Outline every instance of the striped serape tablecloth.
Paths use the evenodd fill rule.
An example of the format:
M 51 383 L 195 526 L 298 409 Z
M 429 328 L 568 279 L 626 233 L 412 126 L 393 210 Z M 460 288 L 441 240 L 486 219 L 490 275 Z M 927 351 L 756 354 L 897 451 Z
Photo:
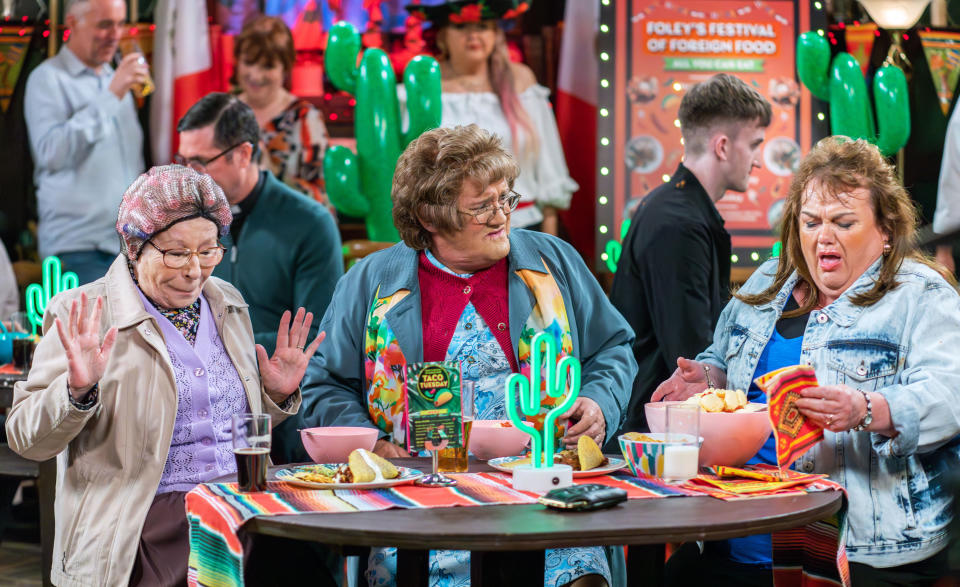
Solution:
M 236 483 L 200 484 L 186 495 L 186 505 L 190 547 L 188 581 L 191 586 L 243 586 L 243 545 L 237 533 L 245 521 L 257 515 L 286 515 L 306 513 L 378 511 L 394 508 L 408 509 L 441 507 L 528 504 L 536 503 L 537 494 L 514 490 L 511 486 L 511 475 L 503 473 L 470 473 L 457 475 L 458 486 L 446 488 L 425 488 L 409 485 L 367 490 L 318 490 L 302 488 L 280 481 L 268 481 L 268 491 L 259 493 L 239 493 Z M 783 548 L 788 563 L 800 561 L 800 567 L 787 566 L 778 576 L 778 584 L 801 585 L 822 584 L 840 584 L 837 568 L 832 569 L 838 579 L 832 583 L 806 583 L 808 568 L 815 568 L 823 575 L 823 556 L 811 566 L 807 547 L 808 535 L 821 538 L 818 552 L 829 552 L 831 538 L 830 527 L 835 528 L 832 536 L 836 537 L 844 527 L 842 518 L 831 526 L 829 520 L 784 533 Z M 575 483 L 598 483 L 624 489 L 630 499 L 642 499 L 693 496 L 724 497 L 718 488 L 694 483 L 668 484 L 654 477 L 636 477 L 625 472 L 575 480 Z M 811 490 L 833 489 L 826 480 L 818 480 Z M 783 491 L 805 493 L 803 487 L 794 487 Z M 839 545 L 846 571 L 845 550 Z M 838 546 L 834 541 L 833 551 L 837 552 Z M 775 552 L 775 572 L 778 559 Z

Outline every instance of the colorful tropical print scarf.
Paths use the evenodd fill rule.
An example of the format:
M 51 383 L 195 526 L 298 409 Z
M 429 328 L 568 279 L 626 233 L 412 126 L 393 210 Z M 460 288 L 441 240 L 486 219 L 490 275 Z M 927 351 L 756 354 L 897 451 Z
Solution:
M 378 288 L 368 315 L 364 341 L 366 398 L 371 419 L 378 428 L 392 435 L 393 442 L 401 444 L 405 443 L 404 414 L 404 380 L 406 360 L 393 332 L 385 318 L 387 312 L 409 294 L 410 290 L 402 289 L 382 298 Z M 554 336 L 558 349 L 558 359 L 573 353 L 573 344 L 568 317 L 560 288 L 544 262 L 545 272 L 521 269 L 517 274 L 534 295 L 536 302 L 522 330 L 518 347 L 520 373 L 530 377 L 530 342 L 538 332 L 547 332 Z M 542 405 L 540 415 L 531 418 L 539 430 L 547 412 L 563 399 L 550 397 L 541 389 Z M 563 434 L 562 428 L 558 428 L 558 436 Z

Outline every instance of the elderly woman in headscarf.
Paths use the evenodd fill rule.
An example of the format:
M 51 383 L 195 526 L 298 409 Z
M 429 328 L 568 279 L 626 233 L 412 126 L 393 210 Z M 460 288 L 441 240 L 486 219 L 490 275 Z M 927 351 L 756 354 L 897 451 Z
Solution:
M 531 338 L 542 331 L 554 336 L 560 355 L 577 357 L 582 363 L 581 395 L 559 421 L 566 425 L 564 444 L 573 446 L 585 434 L 601 445 L 617 431 L 636 371 L 630 327 L 610 303 L 574 248 L 558 238 L 538 232 L 511 229 L 511 214 L 522 197 L 512 190 L 519 166 L 496 136 L 474 125 L 430 130 L 412 142 L 397 161 L 392 192 L 394 221 L 404 242 L 365 258 L 341 278 L 320 328 L 338 333 L 311 365 L 304 383 L 304 418 L 309 426 L 368 426 L 380 430 L 374 451 L 385 457 L 406 456 L 403 381 L 405 364 L 422 361 L 460 361 L 463 381 L 475 382 L 474 404 L 476 419 L 505 419 L 505 382 L 512 373 L 530 373 Z M 545 584 L 600 584 L 611 577 L 601 548 L 548 550 Z M 432 553 L 431 585 L 459 585 L 469 581 L 469 552 L 439 551 Z M 395 581 L 392 551 L 376 550 L 368 570 L 370 584 L 383 585 Z M 560 400 L 543 396 L 544 410 L 532 420 L 538 422 Z
M 56 585 L 186 584 L 188 535 L 183 496 L 194 486 L 237 471 L 231 445 L 231 416 L 244 413 L 268 413 L 275 424 L 299 410 L 299 384 L 308 362 L 324 336 L 307 341 L 312 315 L 300 308 L 292 319 L 287 311 L 280 320 L 276 350 L 271 358 L 254 340 L 246 304 L 234 287 L 210 275 L 224 253 L 217 239 L 228 230 L 232 216 L 222 191 L 211 178 L 184 167 L 172 165 L 152 169 L 138 178 L 124 194 L 116 226 L 124 248 L 104 277 L 78 289 L 62 292 L 49 303 L 44 316 L 44 334 L 27 381 L 17 384 L 6 426 L 10 447 L 22 456 L 39 461 L 57 457 L 56 530 L 51 578 Z

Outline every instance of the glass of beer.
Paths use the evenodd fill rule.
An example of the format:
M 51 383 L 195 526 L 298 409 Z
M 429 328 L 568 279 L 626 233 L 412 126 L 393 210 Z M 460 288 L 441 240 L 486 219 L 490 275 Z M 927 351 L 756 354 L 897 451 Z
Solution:
M 239 488 L 241 492 L 256 492 L 265 491 L 267 487 L 266 475 L 271 445 L 271 420 L 268 414 L 235 414 L 232 419 L 233 447 L 237 467 Z
M 120 39 L 119 46 L 121 55 L 125 56 L 131 53 L 141 53 L 141 59 L 145 59 L 143 52 L 137 39 L 133 37 Z M 131 89 L 136 97 L 141 99 L 149 95 L 156 89 L 151 75 L 148 70 L 147 79 L 142 83 L 134 84 Z
M 462 446 L 444 449 L 439 452 L 439 472 L 454 472 L 458 473 L 467 472 L 468 468 L 468 448 L 470 432 L 474 418 L 474 381 L 461 380 L 461 401 L 462 433 L 461 438 Z

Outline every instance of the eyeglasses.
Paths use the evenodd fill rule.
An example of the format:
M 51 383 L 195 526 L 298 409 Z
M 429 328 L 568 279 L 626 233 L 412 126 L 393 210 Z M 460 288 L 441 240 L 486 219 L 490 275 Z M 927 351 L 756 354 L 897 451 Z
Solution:
M 473 216 L 474 220 L 477 224 L 489 224 L 492 219 L 496 216 L 497 211 L 502 211 L 505 216 L 509 216 L 518 205 L 521 198 L 521 195 L 511 189 L 510 191 L 500 196 L 498 203 L 488 205 L 478 209 L 469 211 L 457 210 L 463 214 Z
M 172 269 L 177 269 L 182 268 L 188 264 L 192 256 L 196 256 L 198 260 L 200 267 L 205 268 L 215 267 L 222 260 L 225 247 L 219 245 L 201 250 L 181 249 L 161 249 L 151 241 L 147 241 L 150 245 L 162 254 L 162 259 L 165 266 Z
M 243 141 L 232 146 L 222 151 L 215 156 L 207 160 L 197 157 L 187 159 L 178 154 L 174 155 L 174 163 L 180 165 L 189 167 L 200 173 L 205 172 L 206 167 L 218 159 L 240 146 L 247 143 L 249 141 Z

